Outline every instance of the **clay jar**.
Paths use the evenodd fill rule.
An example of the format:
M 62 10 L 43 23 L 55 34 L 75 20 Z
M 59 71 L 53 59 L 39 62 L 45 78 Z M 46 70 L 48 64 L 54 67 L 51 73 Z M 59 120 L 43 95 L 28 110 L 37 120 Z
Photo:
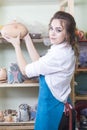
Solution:
M 17 37 L 20 33 L 20 39 L 22 39 L 28 32 L 28 31 L 24 24 L 20 23 L 16 21 L 13 21 L 12 23 L 5 25 L 2 27 L 1 31 L 2 37 L 5 33 L 5 35 L 13 37 Z
M 7 78 L 7 73 L 6 68 L 0 68 L 0 80 L 6 80 Z
M 3 111 L 0 110 L 0 122 L 4 121 L 4 116 Z
M 13 122 L 13 119 L 11 114 L 8 114 L 8 115 L 3 118 L 5 118 L 5 122 Z

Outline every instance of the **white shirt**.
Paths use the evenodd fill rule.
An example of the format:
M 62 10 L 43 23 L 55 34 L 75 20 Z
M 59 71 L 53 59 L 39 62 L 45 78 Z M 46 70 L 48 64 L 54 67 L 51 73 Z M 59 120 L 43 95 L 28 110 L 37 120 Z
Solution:
M 70 83 L 74 72 L 75 66 L 75 57 L 74 52 L 71 46 L 68 44 L 64 42 L 64 43 L 56 45 L 52 45 L 50 49 L 48 51 L 46 55 L 40 58 L 38 59 L 40 60 L 31 63 L 26 66 L 25 70 L 26 74 L 29 78 L 41 75 L 44 75 L 45 77 L 46 82 L 48 86 L 54 97 L 60 101 L 65 102 L 66 102 L 69 95 L 71 91 Z

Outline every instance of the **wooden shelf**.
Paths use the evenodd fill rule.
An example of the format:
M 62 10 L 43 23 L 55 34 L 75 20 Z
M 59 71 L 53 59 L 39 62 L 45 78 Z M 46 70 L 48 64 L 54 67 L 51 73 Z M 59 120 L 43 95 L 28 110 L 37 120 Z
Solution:
M 43 39 L 32 39 L 34 43 L 42 43 L 43 41 Z
M 0 130 L 34 130 L 34 121 L 31 121 L 27 122 L 9 122 L 11 123 L 7 122 L 0 122 Z
M 87 100 L 87 95 L 76 95 L 75 98 L 75 100 Z
M 84 68 L 78 68 L 77 67 L 76 72 L 86 72 L 87 71 L 87 67 L 82 67 Z
M 0 88 L 11 87 L 38 87 L 39 85 L 39 83 L 16 83 L 12 84 L 4 83 L 0 83 Z
M 79 42 L 87 42 L 87 40 L 79 40 Z

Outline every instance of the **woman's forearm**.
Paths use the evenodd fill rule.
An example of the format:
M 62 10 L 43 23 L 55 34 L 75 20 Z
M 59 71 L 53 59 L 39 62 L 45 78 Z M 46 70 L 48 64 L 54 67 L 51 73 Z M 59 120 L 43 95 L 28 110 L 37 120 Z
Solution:
M 26 62 L 22 52 L 21 49 L 20 45 L 19 47 L 18 45 L 15 49 L 16 54 L 17 58 L 17 62 L 21 72 L 22 72 L 23 75 L 27 75 L 25 73 L 25 67 L 27 64 L 27 62 Z
M 27 49 L 29 54 L 32 61 L 34 61 L 38 60 L 40 56 L 39 55 L 36 49 L 33 44 L 32 40 L 29 35 L 28 33 L 26 37 L 25 35 L 25 38 L 24 38 Z

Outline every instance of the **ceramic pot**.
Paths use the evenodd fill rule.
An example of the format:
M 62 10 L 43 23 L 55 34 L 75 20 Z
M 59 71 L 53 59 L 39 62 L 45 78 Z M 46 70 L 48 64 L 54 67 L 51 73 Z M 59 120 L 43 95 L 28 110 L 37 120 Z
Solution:
M 0 68 L 0 80 L 6 80 L 7 78 L 7 73 L 6 68 Z

